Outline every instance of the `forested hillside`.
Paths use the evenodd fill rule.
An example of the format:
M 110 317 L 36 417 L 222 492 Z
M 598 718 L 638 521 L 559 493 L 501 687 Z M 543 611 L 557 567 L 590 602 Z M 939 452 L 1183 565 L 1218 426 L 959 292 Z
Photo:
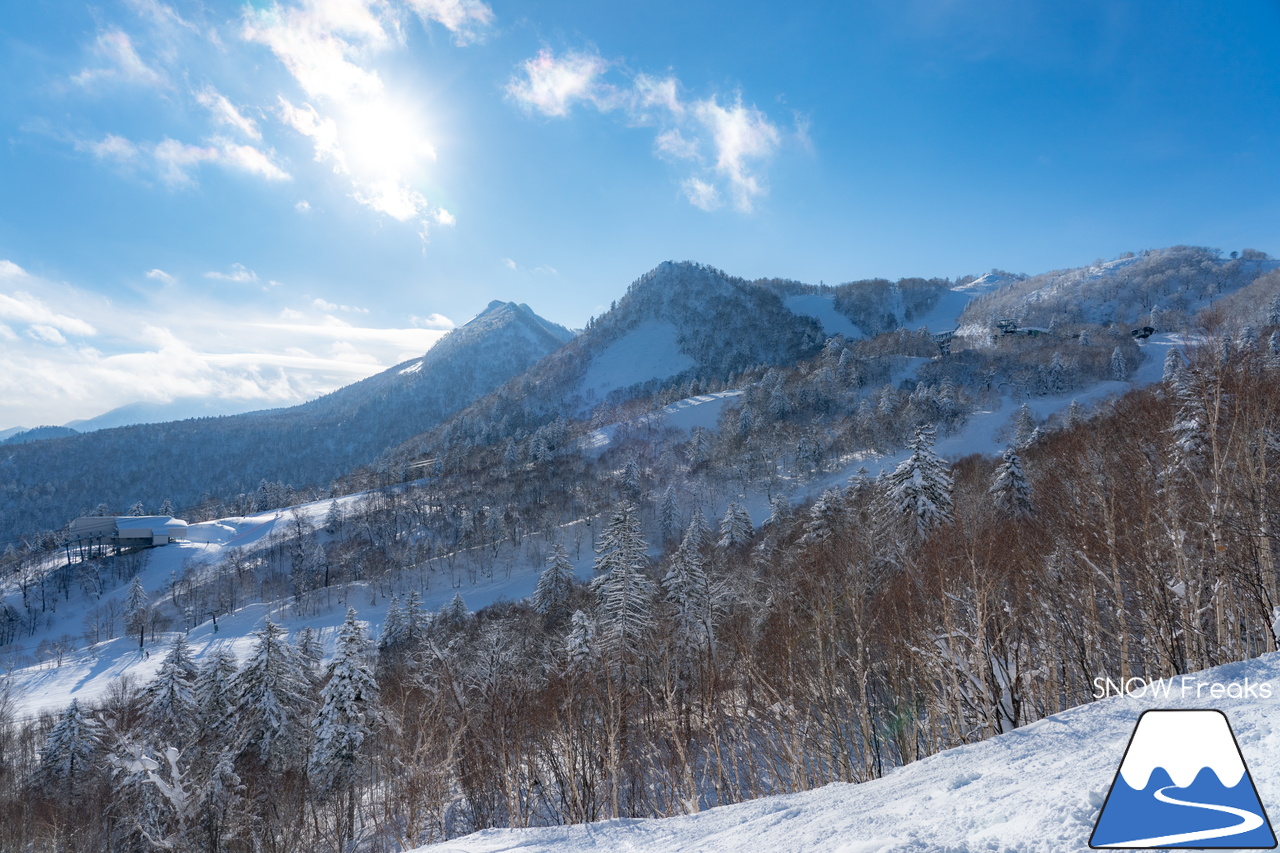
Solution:
M 791 282 L 745 282 L 691 263 L 659 266 L 578 337 L 436 427 L 336 481 L 334 493 L 306 506 L 284 507 L 288 493 L 261 490 L 272 511 L 193 525 L 193 543 L 68 564 L 55 540 L 5 551 L 0 629 L 16 682 L 75 704 L 14 698 L 22 713 L 0 718 L 5 774 L 0 781 L 0 846 L 106 850 L 150 844 L 185 850 L 399 850 L 484 829 L 672 815 L 840 782 L 864 782 L 943 750 L 1008 732 L 1093 699 L 1097 675 L 1165 677 L 1273 652 L 1280 593 L 1280 322 L 1257 318 L 1257 298 L 1274 282 L 1268 260 L 1253 258 L 1247 275 L 1210 250 L 1177 248 L 1029 280 L 1004 274 L 955 282 L 872 283 L 859 312 L 845 313 L 857 283 L 825 290 Z M 1176 267 L 1168 293 L 1201 293 L 1145 337 L 1133 335 L 1125 289 L 1101 299 L 1114 270 L 1136 265 L 1131 290 Z M 910 326 L 906 316 L 953 321 L 968 302 L 972 314 L 953 338 Z M 1009 315 L 1044 328 L 1004 335 L 995 322 Z M 1087 305 L 1081 310 L 1061 294 L 1073 281 Z M 843 316 L 855 329 L 825 334 Z M 641 353 L 639 338 L 664 343 Z
M 205 504 L 204 512 L 248 511 L 261 504 L 256 493 L 262 483 L 323 488 L 334 478 L 370 461 L 387 448 L 428 429 L 564 344 L 573 335 L 535 315 L 527 306 L 496 302 L 471 322 L 449 333 L 426 355 L 297 407 L 215 418 L 204 418 L 101 430 L 89 434 L 0 448 L 0 540 L 6 543 L 41 530 L 59 528 L 81 513 L 93 511 L 123 513 L 140 501 L 148 511 L 158 511 L 163 503 L 186 512 Z

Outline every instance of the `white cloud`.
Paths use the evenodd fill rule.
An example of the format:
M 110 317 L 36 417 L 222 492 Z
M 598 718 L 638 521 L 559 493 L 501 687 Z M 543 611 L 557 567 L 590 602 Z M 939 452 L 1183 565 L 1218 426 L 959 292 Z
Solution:
M 758 107 L 744 104 L 740 93 L 723 105 L 716 96 L 686 102 L 681 96 L 681 83 L 673 76 L 657 78 L 642 73 L 633 75 L 626 86 L 616 86 L 603 79 L 611 65 L 594 53 L 570 52 L 558 58 L 545 48 L 537 56 L 522 63 L 506 87 L 507 95 L 527 111 L 558 118 L 567 117 L 575 104 L 587 104 L 602 112 L 620 110 L 630 124 L 658 126 L 653 152 L 664 160 L 691 164 L 695 171 L 681 182 L 684 197 L 695 206 L 708 211 L 722 207 L 722 197 L 728 195 L 737 211 L 750 212 L 767 190 L 760 173 L 781 146 L 782 132 Z M 808 145 L 808 121 L 796 116 L 796 139 L 803 149 Z
M 511 270 L 517 270 L 518 268 L 517 262 L 510 258 L 504 258 L 504 264 Z
M 311 141 L 316 162 L 327 164 L 350 180 L 350 197 L 368 208 L 402 222 L 418 222 L 421 234 L 431 225 L 453 225 L 456 219 L 449 211 L 436 207 L 415 187 L 412 178 L 437 156 L 426 136 L 412 104 L 398 102 L 388 95 L 377 73 L 355 64 L 354 59 L 374 55 L 392 44 L 386 30 L 395 22 L 385 21 L 361 0 L 352 4 L 347 16 L 336 16 L 313 0 L 268 20 L 260 13 L 250 13 L 245 28 L 246 37 L 267 44 L 290 71 L 306 94 L 322 105 L 324 113 L 311 103 L 298 104 L 279 94 L 277 114 L 281 121 Z
M 175 284 L 176 280 L 173 276 L 161 269 L 156 268 L 145 273 L 146 277 L 156 280 L 167 286 L 171 286 Z
M 720 205 L 719 192 L 715 186 L 696 178 L 688 178 L 682 184 L 682 188 L 688 201 L 696 207 L 705 211 L 711 211 L 717 209 Z
M 211 279 L 229 281 L 237 283 L 247 283 L 256 282 L 258 278 L 257 274 L 240 263 L 233 263 L 230 272 L 226 273 L 215 271 L 206 272 L 205 277 Z
M 25 290 L 12 293 L 0 293 L 0 320 L 7 321 L 32 327 L 37 326 L 80 337 L 90 337 L 98 334 L 93 325 L 83 319 L 59 311 L 51 307 L 42 299 Z M 34 280 L 18 267 L 20 275 L 30 281 Z M 41 332 L 36 332 L 37 337 L 49 337 Z
M 256 140 L 262 140 L 262 134 L 256 123 L 242 114 L 227 98 L 211 86 L 207 86 L 196 93 L 196 100 L 209 111 L 217 122 L 233 127 L 251 139 Z
M 576 102 L 587 102 L 601 109 L 610 109 L 614 102 L 612 90 L 602 85 L 600 78 L 608 68 L 608 64 L 596 54 L 571 51 L 558 59 L 549 49 L 542 49 L 537 56 L 522 63 L 520 67 L 523 77 L 512 77 L 506 88 L 507 94 L 528 111 L 536 111 L 550 117 L 566 117 Z
M 202 162 L 214 160 L 219 156 L 217 150 L 211 147 L 191 145 L 167 138 L 154 147 L 154 157 L 161 179 L 172 188 L 191 186 L 196 182 L 189 171 Z
M 711 134 L 717 154 L 715 169 L 728 183 L 737 208 L 745 213 L 752 210 L 754 202 L 764 191 L 754 171 L 753 163 L 771 158 L 780 143 L 780 133 L 762 112 L 754 107 L 744 107 L 739 96 L 732 105 L 725 107 L 720 105 L 714 97 L 697 103 L 694 110 L 696 117 Z
M 644 74 L 637 74 L 633 81 L 633 88 L 636 98 L 636 105 L 640 111 L 655 107 L 677 116 L 683 114 L 685 108 L 678 96 L 679 82 L 673 77 L 667 77 L 659 80 Z
M 331 163 L 335 172 L 341 174 L 349 173 L 345 155 L 338 140 L 337 124 L 332 119 L 321 117 L 314 107 L 307 103 L 298 108 L 282 96 L 279 96 L 279 114 L 282 121 L 301 134 L 311 139 L 315 153 L 315 161 L 322 163 Z
M 322 311 L 328 312 L 339 311 L 347 313 L 368 314 L 369 312 L 367 308 L 332 303 L 322 298 L 316 298 L 312 300 L 312 306 Z
M 67 343 L 66 339 L 59 330 L 51 326 L 40 324 L 33 324 L 27 328 L 26 332 L 28 336 L 35 340 L 54 345 L 60 346 Z
M 249 145 L 238 144 L 225 140 L 217 140 L 220 146 L 219 156 L 216 158 L 217 162 L 238 170 L 261 177 L 269 181 L 284 181 L 291 180 L 292 176 L 274 163 L 266 153 Z
M 113 134 L 107 134 L 102 140 L 85 144 L 81 146 L 100 159 L 111 159 L 123 163 L 132 162 L 140 156 L 139 150 L 135 144 L 126 138 Z
M 18 278 L 25 277 L 29 274 L 17 264 L 6 259 L 0 259 L 0 278 Z
M 448 330 L 455 327 L 455 323 L 448 317 L 439 313 L 433 313 L 423 317 L 413 315 L 410 319 L 413 325 L 421 328 L 437 330 Z
M 378 73 L 358 65 L 353 59 L 386 46 L 391 40 L 381 14 L 387 11 L 383 4 L 362 0 L 331 2 L 324 0 L 308 0 L 299 6 L 284 8 L 274 4 L 270 8 L 246 11 L 242 33 L 245 39 L 266 45 L 281 61 L 309 96 L 342 100 L 379 95 L 383 87 Z
M 297 211 L 304 214 L 310 212 L 311 206 L 307 200 L 303 199 L 298 201 L 294 206 Z
M 655 149 L 664 157 L 677 160 L 697 160 L 699 152 L 697 142 L 684 137 L 679 128 L 670 128 L 659 134 L 655 141 Z
M 358 202 L 403 222 L 422 218 L 430 213 L 430 206 L 422 194 L 394 178 L 388 178 L 369 184 L 357 185 L 351 194 Z
M 461 45 L 478 39 L 486 28 L 492 24 L 494 15 L 491 8 L 479 0 L 408 0 L 409 6 L 426 22 L 433 21 L 443 25 L 453 33 L 455 42 Z
M 254 316 L 240 300 L 220 304 L 194 292 L 184 292 L 179 284 L 147 293 L 144 301 L 123 306 L 87 291 L 31 276 L 11 261 L 0 260 L 0 389 L 0 424 L 63 423 L 77 417 L 90 417 L 131 402 L 145 400 L 161 402 L 184 396 L 223 398 L 275 406 L 301 402 L 403 361 L 405 352 L 420 355 L 445 334 L 444 328 L 381 329 L 357 326 L 329 317 L 323 322 L 307 321 L 300 312 L 286 311 L 273 318 Z M 250 272 L 241 265 L 214 277 L 248 279 Z M 83 341 L 91 335 L 93 347 Z
M 129 35 L 118 29 L 110 29 L 99 34 L 93 48 L 94 54 L 106 61 L 107 66 L 85 69 L 72 78 L 78 84 L 88 86 L 98 82 L 120 80 L 126 82 L 152 86 L 163 86 L 168 84 L 164 75 L 149 66 L 140 58 Z
M 291 175 L 275 164 L 265 152 L 248 145 L 238 144 L 226 139 L 214 138 L 206 145 L 193 145 L 166 138 L 154 147 L 153 156 L 161 179 L 172 188 L 181 188 L 195 185 L 194 169 L 203 163 L 210 163 L 261 177 L 270 182 L 291 180 Z

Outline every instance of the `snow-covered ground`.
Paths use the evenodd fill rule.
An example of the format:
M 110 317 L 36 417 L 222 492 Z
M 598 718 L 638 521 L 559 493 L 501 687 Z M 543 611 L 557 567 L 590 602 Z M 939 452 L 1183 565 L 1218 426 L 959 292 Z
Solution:
M 38 642 L 67 635 L 80 638 L 87 612 L 117 600 L 121 614 L 129 583 L 123 583 L 95 598 L 76 589 L 46 614 L 37 633 L 6 647 L 6 665 L 15 714 L 22 719 L 64 707 L 75 697 L 83 702 L 100 700 L 118 679 L 127 675 L 140 685 L 153 678 L 176 631 L 160 632 L 140 650 L 137 634 L 117 637 L 64 654 L 60 664 L 53 659 L 31 664 Z M 251 634 L 269 618 L 293 633 L 307 627 L 316 628 L 328 656 L 347 607 L 354 607 L 376 637 L 381 629 L 389 599 L 366 584 L 356 583 L 313 593 L 302 613 L 291 600 L 249 604 L 216 619 L 204 617 L 185 634 L 196 661 L 215 648 L 229 648 L 240 662 L 246 659 L 255 641 Z M 291 524 L 292 509 L 281 509 L 241 518 L 228 518 L 189 526 L 189 540 L 146 550 L 139 576 L 153 606 L 168 597 L 172 578 L 179 576 L 189 566 L 214 565 L 227 555 L 227 549 L 240 547 L 249 550 L 266 543 L 277 527 Z M 425 609 L 438 609 L 458 594 L 473 612 L 501 600 L 518 600 L 532 594 L 544 565 L 528 559 L 507 565 L 498 562 L 489 573 L 449 572 L 440 567 L 405 579 L 419 590 Z M 556 533 L 565 544 L 579 578 L 591 578 L 594 553 L 589 535 L 580 549 L 572 545 L 581 521 L 567 524 Z M 315 526 L 322 524 L 332 501 L 324 499 L 295 508 Z M 335 499 L 346 505 L 363 498 L 363 494 Z M 538 533 L 525 540 L 529 543 L 547 538 Z
M 584 451 L 601 452 L 611 444 L 619 428 L 624 425 L 634 427 L 671 428 L 689 432 L 698 427 L 710 429 L 716 428 L 720 414 L 726 404 L 741 394 L 742 390 L 730 390 L 691 397 L 677 401 L 658 410 L 624 422 L 607 425 L 588 434 L 581 439 L 580 446 Z
M 611 391 L 655 379 L 665 379 L 695 366 L 694 360 L 680 349 L 675 325 L 669 321 L 649 320 L 636 326 L 595 356 L 580 386 L 583 393 L 590 399 L 601 400 Z
M 833 296 L 821 294 L 797 294 L 783 299 L 784 306 L 794 314 L 811 317 L 819 321 L 826 335 L 833 336 L 839 334 L 852 341 L 865 337 L 853 322 L 834 308 Z
M 892 771 L 882 778 L 861 784 L 835 784 L 804 793 L 771 797 L 667 819 L 609 821 L 583 825 L 519 830 L 490 830 L 420 849 L 419 853 L 450 853 L 644 851 L 668 853 L 708 853 L 830 851 L 834 853 L 998 853 L 1065 853 L 1088 850 L 1089 837 L 1139 716 L 1144 710 L 1166 708 L 1219 709 L 1228 717 L 1263 804 L 1273 817 L 1280 813 L 1280 653 L 1258 659 L 1214 668 L 1169 684 L 1169 696 L 1120 695 L 1061 713 L 986 741 L 949 750 Z M 1268 684 L 1271 698 L 1210 698 L 1210 688 L 1217 683 L 1234 693 Z

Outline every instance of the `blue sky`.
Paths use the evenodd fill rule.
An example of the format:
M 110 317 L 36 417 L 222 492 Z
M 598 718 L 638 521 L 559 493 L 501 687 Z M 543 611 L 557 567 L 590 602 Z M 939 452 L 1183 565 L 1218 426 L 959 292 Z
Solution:
M 248 3 L 179 0 L 31 1 L 0 11 L 0 427 L 64 422 L 135 401 L 211 395 L 242 406 L 295 403 L 415 355 L 495 298 L 525 302 L 548 318 L 576 327 L 606 307 L 638 276 L 665 259 L 705 261 L 743 277 L 777 276 L 830 284 L 869 276 L 956 276 L 997 267 L 1033 273 L 1179 242 L 1280 252 L 1280 3 L 901 0 L 820 4 L 584 3 L 480 0 L 258 0 Z

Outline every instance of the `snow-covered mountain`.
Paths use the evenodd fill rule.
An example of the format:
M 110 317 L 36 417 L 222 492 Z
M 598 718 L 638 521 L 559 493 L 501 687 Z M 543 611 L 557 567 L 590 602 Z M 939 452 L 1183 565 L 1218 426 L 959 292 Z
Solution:
M 68 426 L 42 426 L 34 428 L 12 432 L 0 440 L 0 445 L 16 445 L 75 435 L 80 431 Z
M 188 397 L 175 399 L 166 403 L 138 402 L 127 404 L 90 418 L 68 422 L 65 426 L 82 433 L 118 427 L 152 423 L 160 423 L 197 418 L 220 417 L 241 414 L 266 408 L 261 401 L 243 400 L 230 400 L 219 398 Z
M 122 427 L 5 448 L 0 457 L 0 530 L 5 541 L 44 528 L 58 528 L 82 511 L 103 504 L 121 513 L 139 500 L 152 509 L 167 499 L 176 507 L 188 507 L 209 500 L 229 502 L 266 481 L 298 486 L 319 486 L 370 461 L 387 448 L 432 427 L 567 342 L 573 333 L 539 317 L 526 306 L 496 301 L 472 321 L 452 331 L 424 355 L 300 406 L 231 416 Z
M 1111 261 L 1098 261 L 1090 266 L 1004 281 L 1002 286 L 975 298 L 966 308 L 960 322 L 967 334 L 993 330 L 997 319 L 1011 318 L 1024 326 L 1037 326 L 1116 323 L 1128 326 L 1151 326 L 1158 329 L 1182 328 L 1194 323 L 1199 310 L 1245 288 L 1251 288 L 1252 311 L 1239 304 L 1233 314 L 1235 324 L 1265 325 L 1273 303 L 1280 292 L 1279 262 L 1251 250 L 1225 259 L 1216 250 L 1177 245 L 1171 248 L 1127 254 Z
M 266 848 L 348 834 L 378 853 L 447 838 L 442 849 L 646 849 L 1081 850 L 1117 767 L 1137 699 L 1089 704 L 1099 676 L 1156 678 L 1255 657 L 1275 647 L 1267 615 L 1280 590 L 1274 563 L 1279 461 L 1269 430 L 1279 416 L 1280 321 L 1247 326 L 1271 283 L 1264 258 L 1248 258 L 1262 273 L 1165 318 L 1172 325 L 1135 339 L 1123 317 L 1131 296 L 1042 316 L 1034 334 L 948 333 L 974 303 L 1059 304 L 1020 276 L 857 282 L 830 288 L 780 280 L 747 282 L 696 264 L 665 264 L 642 277 L 614 307 L 573 338 L 519 306 L 496 303 L 452 344 L 315 403 L 315 422 L 354 412 L 369 431 L 392 419 L 419 429 L 409 388 L 448 368 L 460 376 L 495 340 L 529 367 L 342 480 L 320 501 L 264 486 L 252 501 L 189 527 L 190 540 L 121 556 L 82 559 L 52 539 L 0 555 L 0 637 L 20 719 L 82 703 L 61 713 L 57 737 L 99 719 L 123 735 L 97 751 L 98 807 L 134 816 L 148 832 L 187 837 L 211 818 L 175 807 L 143 809 L 110 768 L 129 767 L 133 785 L 164 793 L 179 776 L 239 834 Z M 345 718 L 365 739 L 345 796 L 323 792 L 332 769 L 305 762 L 338 732 L 326 669 L 348 606 L 378 634 L 377 651 L 341 666 L 383 690 L 385 718 Z M 288 750 L 237 732 L 263 728 L 253 691 L 282 625 L 311 669 L 286 672 Z M 198 740 L 180 715 L 157 724 L 156 696 L 182 693 L 183 671 L 220 666 L 240 707 L 219 712 Z M 1272 678 L 1273 657 L 1199 674 L 1203 679 Z M 1223 260 L 1193 249 L 1207 263 L 1177 287 L 1209 294 Z M 1275 738 L 1245 711 L 1239 733 L 1248 758 Z M 318 440 L 280 429 L 266 453 L 315 452 Z M 1149 773 L 1158 796 L 1204 756 Z M 1130 257 L 1069 277 L 1087 292 Z M 1193 691 L 1176 700 L 1261 698 L 1255 693 Z M 1173 261 L 1144 266 L 1146 282 Z M 28 757 L 53 778 L 52 759 Z

